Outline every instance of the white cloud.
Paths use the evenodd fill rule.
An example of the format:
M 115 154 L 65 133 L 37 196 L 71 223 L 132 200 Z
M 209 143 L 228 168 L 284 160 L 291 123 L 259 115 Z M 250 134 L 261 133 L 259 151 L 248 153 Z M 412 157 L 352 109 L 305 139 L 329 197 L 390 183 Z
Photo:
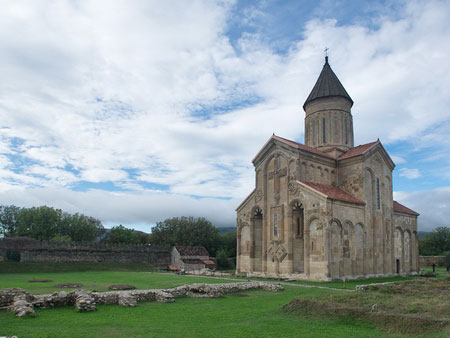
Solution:
M 419 213 L 418 224 L 419 231 L 430 231 L 437 227 L 443 226 L 448 227 L 450 226 L 448 219 L 448 210 L 450 206 L 450 187 L 447 186 L 435 189 L 413 192 L 408 192 L 404 191 L 394 192 L 394 198 L 409 208 Z
M 419 169 L 413 169 L 405 168 L 401 168 L 399 171 L 399 176 L 408 178 L 409 179 L 417 179 L 417 178 L 421 177 L 421 175 Z
M 394 155 L 390 155 L 391 159 L 393 160 L 396 165 L 404 163 L 406 163 L 406 161 L 403 157 Z
M 302 141 L 304 112 L 301 107 L 319 74 L 323 61 L 321 54 L 324 46 L 329 46 L 331 65 L 354 100 L 353 116 L 357 144 L 381 138 L 384 143 L 408 141 L 431 145 L 443 139 L 443 152 L 450 151 L 446 122 L 450 121 L 448 86 L 450 79 L 450 52 L 449 1 L 410 1 L 390 16 L 384 11 L 362 23 L 349 24 L 318 18 L 307 23 L 301 40 L 293 42 L 285 55 L 277 54 L 261 35 L 244 32 L 234 48 L 226 35 L 233 2 L 211 1 L 136 2 L 116 1 L 42 1 L 23 3 L 13 1 L 0 3 L 0 70 L 2 77 L 0 84 L 0 156 L 1 193 L 18 191 L 15 204 L 24 204 L 30 201 L 22 191 L 33 188 L 33 202 L 37 204 L 55 202 L 46 193 L 84 181 L 96 183 L 107 181 L 132 191 L 113 198 L 127 205 L 134 203 L 138 194 L 160 196 L 140 185 L 141 181 L 169 186 L 163 199 L 174 213 L 186 206 L 186 212 L 206 213 L 205 204 L 223 200 L 179 200 L 185 195 L 228 197 L 226 213 L 218 212 L 212 215 L 220 224 L 234 217 L 234 207 L 251 191 L 254 181 L 251 160 L 272 133 Z M 97 215 L 108 218 L 110 193 L 104 192 L 104 197 L 91 200 Z M 262 9 L 248 10 L 244 17 L 256 26 L 264 14 Z M 60 203 L 78 198 L 81 193 L 63 190 Z M 419 169 L 405 169 L 399 174 L 409 178 L 420 177 Z M 86 207 L 87 214 L 90 206 L 76 202 L 77 208 Z M 397 163 L 403 163 L 401 157 L 392 156 Z M 116 214 L 120 222 L 128 223 Z
M 218 226 L 235 226 L 235 220 L 234 209 L 240 201 L 206 198 L 194 198 L 183 195 L 160 192 L 110 192 L 98 190 L 92 190 L 84 192 L 71 191 L 67 189 L 48 188 L 21 190 L 17 189 L 5 190 L 0 191 L 0 205 L 13 204 L 28 207 L 42 205 L 47 205 L 73 213 L 80 212 L 101 219 L 104 224 L 111 226 L 122 224 L 128 224 L 144 231 L 150 231 L 150 227 L 155 223 L 171 217 L 184 216 L 204 217 L 212 221 Z

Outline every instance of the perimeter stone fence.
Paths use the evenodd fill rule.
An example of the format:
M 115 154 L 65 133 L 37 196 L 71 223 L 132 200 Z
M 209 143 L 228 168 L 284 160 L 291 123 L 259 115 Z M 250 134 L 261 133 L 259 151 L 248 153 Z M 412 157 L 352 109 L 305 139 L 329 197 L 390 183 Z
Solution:
M 422 267 L 431 267 L 433 263 L 437 265 L 437 266 L 444 267 L 445 265 L 445 256 L 419 256 L 419 266 Z
M 7 237 L 0 240 L 0 261 L 6 260 L 14 257 L 16 261 L 25 262 L 102 262 L 143 263 L 158 267 L 165 268 L 171 263 L 171 256 L 169 250 L 158 246 L 142 245 L 109 244 L 89 243 L 63 243 L 43 241 L 36 240 L 25 237 Z
M 167 289 L 136 290 L 124 291 L 100 292 L 93 292 L 81 289 L 74 290 L 70 292 L 62 291 L 44 295 L 33 295 L 24 290 L 16 288 L 0 290 L 0 308 L 7 309 L 15 313 L 16 317 L 33 316 L 37 316 L 33 308 L 52 308 L 50 307 L 73 305 L 79 312 L 96 311 L 96 304 L 117 304 L 128 307 L 133 307 L 137 305 L 137 302 L 148 301 L 171 303 L 178 297 L 207 298 L 218 298 L 227 293 L 233 293 L 256 289 L 261 289 L 275 292 L 283 290 L 283 286 L 272 283 L 256 281 L 250 282 L 229 283 L 209 284 L 189 284 Z

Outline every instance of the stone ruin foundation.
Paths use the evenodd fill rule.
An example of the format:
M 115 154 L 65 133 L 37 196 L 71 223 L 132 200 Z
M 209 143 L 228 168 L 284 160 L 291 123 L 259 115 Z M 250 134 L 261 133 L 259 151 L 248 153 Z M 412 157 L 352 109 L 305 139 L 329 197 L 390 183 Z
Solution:
M 261 289 L 269 291 L 279 291 L 284 290 L 282 286 L 272 283 L 254 281 L 250 282 L 227 283 L 215 284 L 196 284 L 184 285 L 173 288 L 167 289 L 135 290 L 100 292 L 93 292 L 82 289 L 74 290 L 70 292 L 61 291 L 51 294 L 37 295 L 33 295 L 26 291 L 18 288 L 13 288 L 0 290 L 0 308 L 12 311 L 17 317 L 36 316 L 34 308 L 48 308 L 60 306 L 74 306 L 80 312 L 87 312 L 96 310 L 96 304 L 118 304 L 122 306 L 131 307 L 136 306 L 138 302 L 147 301 L 154 301 L 168 303 L 174 302 L 176 297 L 212 298 L 216 298 L 220 297 L 224 294 L 256 289 Z

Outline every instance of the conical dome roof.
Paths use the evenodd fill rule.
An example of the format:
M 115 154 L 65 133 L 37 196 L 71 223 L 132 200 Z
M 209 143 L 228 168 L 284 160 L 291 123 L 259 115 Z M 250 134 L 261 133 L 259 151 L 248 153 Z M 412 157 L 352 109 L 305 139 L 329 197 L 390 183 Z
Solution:
M 331 68 L 328 62 L 328 57 L 325 57 L 325 63 L 318 79 L 310 94 L 305 102 L 303 106 L 304 110 L 307 104 L 315 100 L 320 98 L 333 97 L 342 97 L 348 99 L 353 106 L 353 101 L 350 97 L 341 83 Z

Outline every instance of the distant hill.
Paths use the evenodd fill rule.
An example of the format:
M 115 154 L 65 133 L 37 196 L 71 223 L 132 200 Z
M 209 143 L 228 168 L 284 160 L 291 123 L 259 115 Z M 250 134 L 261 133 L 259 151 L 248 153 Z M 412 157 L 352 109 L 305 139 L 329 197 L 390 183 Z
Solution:
M 418 232 L 418 237 L 419 239 L 429 234 L 431 232 L 419 231 Z
M 218 228 L 220 232 L 220 234 L 221 234 L 229 232 L 232 232 L 236 230 L 236 227 L 220 227 Z

